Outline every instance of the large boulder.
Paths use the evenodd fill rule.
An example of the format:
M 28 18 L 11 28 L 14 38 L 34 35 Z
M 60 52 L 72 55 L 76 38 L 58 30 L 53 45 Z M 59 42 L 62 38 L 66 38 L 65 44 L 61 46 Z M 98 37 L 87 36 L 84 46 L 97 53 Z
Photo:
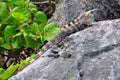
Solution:
M 120 19 L 115 19 L 117 20 L 111 20 L 98 22 L 94 22 L 91 27 L 88 28 L 82 31 L 76 32 L 78 33 L 73 34 L 62 41 L 59 45 L 55 45 L 52 49 L 50 49 L 43 54 L 44 56 L 45 57 L 41 57 L 32 64 L 31 64 L 25 68 L 16 75 L 10 78 L 9 80 L 120 80 L 120 66 L 119 68 L 120 62 L 119 63 L 120 53 Z M 61 56 L 55 59 L 54 54 L 58 54 Z M 52 55 L 54 56 L 49 56 Z

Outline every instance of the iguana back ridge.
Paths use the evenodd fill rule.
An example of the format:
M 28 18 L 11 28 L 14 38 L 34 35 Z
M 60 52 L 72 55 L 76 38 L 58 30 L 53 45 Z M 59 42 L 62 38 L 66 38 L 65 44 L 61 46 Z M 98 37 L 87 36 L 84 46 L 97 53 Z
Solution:
M 74 20 L 60 29 L 62 30 L 51 40 L 44 45 L 40 51 L 41 52 L 38 52 L 34 60 L 32 60 L 32 62 L 39 58 L 42 54 L 54 45 L 59 43 L 60 42 L 67 36 L 68 36 L 73 33 L 77 32 L 86 28 L 90 26 L 89 25 L 93 22 L 94 18 L 93 12 L 97 10 L 95 9 L 91 10 L 88 11 L 83 13 Z

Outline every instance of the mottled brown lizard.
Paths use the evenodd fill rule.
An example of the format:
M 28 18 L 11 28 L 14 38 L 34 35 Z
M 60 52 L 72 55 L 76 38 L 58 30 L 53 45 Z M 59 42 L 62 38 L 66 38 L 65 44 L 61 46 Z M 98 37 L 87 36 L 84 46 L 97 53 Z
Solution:
M 67 36 L 68 36 L 73 33 L 77 32 L 86 28 L 89 27 L 94 20 L 94 16 L 93 12 L 94 12 L 98 9 L 94 9 L 90 10 L 81 14 L 79 15 L 81 16 L 79 16 L 74 20 L 60 29 L 62 30 L 50 41 L 45 44 L 40 51 L 41 52 L 38 52 L 36 56 L 31 62 L 35 61 L 37 59 L 46 51 L 54 45 L 59 43 L 60 42 Z
M 45 51 L 46 51 L 54 45 L 58 44 L 60 42 L 67 36 L 69 36 L 69 35 L 84 29 L 90 26 L 91 24 L 94 20 L 94 14 L 93 13 L 98 9 L 94 9 L 90 10 L 81 14 L 79 15 L 81 16 L 79 16 L 74 20 L 60 29 L 62 30 L 51 40 L 44 45 L 40 51 L 40 52 L 37 53 L 35 58 L 29 63 L 31 63 L 38 59 L 41 55 L 45 53 Z

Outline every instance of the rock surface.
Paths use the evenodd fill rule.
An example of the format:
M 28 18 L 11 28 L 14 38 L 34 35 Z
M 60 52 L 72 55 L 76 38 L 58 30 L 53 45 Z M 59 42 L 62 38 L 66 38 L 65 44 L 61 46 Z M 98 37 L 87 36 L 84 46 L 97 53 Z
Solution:
M 54 46 L 43 54 L 44 57 L 41 57 L 32 64 L 28 66 L 21 71 L 16 75 L 15 75 L 8 80 L 120 80 L 120 19 L 115 19 L 117 20 L 112 20 L 96 22 L 93 22 L 92 26 L 82 31 L 80 31 L 65 38 L 62 42 L 57 45 Z M 120 0 L 59 0 L 59 2 L 57 5 L 55 13 L 53 17 L 48 21 L 54 21 L 61 27 L 74 19 L 83 11 L 89 10 L 91 9 L 98 8 L 100 9 L 95 17 L 96 21 L 103 20 L 118 18 L 120 17 L 120 9 L 118 4 L 120 4 Z M 55 55 L 61 55 L 59 56 L 55 57 L 57 56 Z
M 56 6 L 56 10 L 54 14 L 53 13 L 53 17 L 49 20 L 49 22 L 53 22 L 58 23 L 56 24 L 60 26 L 58 27 L 65 27 L 63 26 L 67 24 L 71 21 L 74 20 L 77 16 L 85 11 L 91 10 L 93 9 L 97 9 L 95 8 L 99 9 L 95 15 L 95 21 L 109 20 L 110 18 L 110 20 L 120 18 L 120 0 L 59 0 L 58 4 Z
M 104 21 L 92 23 L 94 24 L 91 27 L 84 30 L 71 35 L 64 40 L 63 41 L 64 44 L 61 43 L 58 47 L 56 44 L 53 48 L 53 49 L 48 50 L 44 55 L 45 56 L 40 58 L 32 64 L 27 67 L 16 75 L 10 78 L 9 80 L 120 80 L 120 64 L 119 60 L 120 56 L 120 19 L 116 19 L 118 20 Z M 54 51 L 58 52 L 59 55 L 60 53 L 60 57 L 56 58 L 52 57 L 48 57 L 48 55 L 55 54 Z M 67 57 L 66 54 L 71 54 L 71 56 Z

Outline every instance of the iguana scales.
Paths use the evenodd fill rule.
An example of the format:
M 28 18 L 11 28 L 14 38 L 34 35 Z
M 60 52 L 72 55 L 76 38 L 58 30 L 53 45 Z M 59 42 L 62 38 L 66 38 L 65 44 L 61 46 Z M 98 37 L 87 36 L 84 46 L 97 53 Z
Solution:
M 60 42 L 67 36 L 69 36 L 69 35 L 84 29 L 90 26 L 91 24 L 94 20 L 94 14 L 93 13 L 98 9 L 93 9 L 91 10 L 90 10 L 81 14 L 80 13 L 80 17 L 79 15 L 75 20 L 72 21 L 68 24 L 61 28 L 60 32 L 51 40 L 44 45 L 40 51 L 40 52 L 37 53 L 35 58 L 31 61 L 31 63 L 36 60 L 43 54 L 44 54 L 45 50 L 46 51 L 54 45 L 59 43 Z

